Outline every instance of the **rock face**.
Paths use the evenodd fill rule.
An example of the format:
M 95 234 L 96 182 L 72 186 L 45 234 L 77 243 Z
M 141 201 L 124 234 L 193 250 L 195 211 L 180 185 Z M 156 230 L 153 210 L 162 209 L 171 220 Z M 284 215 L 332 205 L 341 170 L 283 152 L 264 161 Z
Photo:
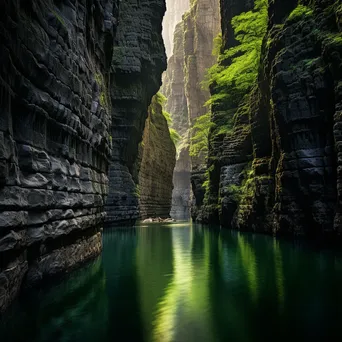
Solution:
M 2 42 L 0 49 L 1 110 L 0 123 L 0 312 L 4 310 L 19 290 L 25 277 L 25 284 L 31 284 L 76 265 L 98 254 L 101 249 L 101 230 L 104 214 L 103 208 L 108 189 L 107 171 L 111 152 L 109 131 L 111 123 L 108 86 L 118 6 L 116 1 L 96 0 L 91 3 L 87 1 L 34 1 L 6 1 L 2 4 L 0 18 L 0 38 Z
M 167 71 L 164 75 L 162 92 L 167 96 L 167 101 L 166 110 L 172 115 L 172 127 L 179 133 L 182 138 L 182 147 L 177 148 L 179 150 L 173 177 L 173 183 L 174 187 L 172 197 L 172 202 L 171 217 L 177 220 L 186 220 L 190 218 L 191 188 L 190 180 L 191 170 L 191 164 L 189 152 L 189 132 L 190 124 L 188 115 L 187 100 L 185 93 L 184 53 L 184 22 L 180 22 L 176 27 L 174 36 L 173 49 L 173 55 L 169 58 Z
M 117 32 L 112 65 L 111 86 L 110 84 L 112 109 L 112 135 L 113 150 L 109 174 L 110 186 L 108 199 L 106 204 L 107 218 L 108 225 L 116 225 L 133 224 L 139 215 L 136 187 L 138 183 L 138 172 L 136 172 L 136 160 L 138 156 L 138 146 L 142 139 L 145 122 L 148 114 L 148 107 L 154 94 L 156 94 L 161 85 L 161 74 L 166 68 L 166 59 L 164 46 L 162 38 L 162 20 L 165 10 L 165 0 L 128 0 L 120 3 L 119 27 Z
M 237 106 L 233 103 L 217 104 L 213 109 L 213 121 L 220 110 L 234 110 L 234 125 L 230 132 L 224 135 L 211 135 L 210 153 L 216 161 L 211 164 L 208 195 L 209 201 L 201 210 L 201 217 L 208 221 L 216 221 L 231 228 L 284 235 L 300 235 L 308 237 L 335 237 L 341 233 L 341 188 L 340 171 L 341 165 L 340 150 L 341 132 L 340 128 L 342 90 L 342 57 L 341 22 L 342 6 L 339 1 L 325 1 L 319 0 L 308 2 L 272 0 L 268 6 L 268 22 L 261 46 L 261 57 L 255 83 Z M 233 17 L 254 7 L 257 2 L 244 1 L 237 3 L 231 0 L 221 0 L 223 30 L 223 48 L 228 49 L 238 44 L 232 37 L 234 33 L 231 25 Z M 215 96 L 215 86 L 211 91 Z
M 170 215 L 173 219 L 178 220 L 190 220 L 191 199 L 191 162 L 189 154 L 189 147 L 185 147 L 180 149 L 173 175 L 173 182 L 174 188 L 172 194 L 172 205 Z
M 101 232 L 105 215 L 104 206 L 107 195 L 111 192 L 107 204 L 109 222 L 133 221 L 138 215 L 138 200 L 135 191 L 138 178 L 136 163 L 149 103 L 161 84 L 161 74 L 167 65 L 161 33 L 161 23 L 165 8 L 164 0 L 128 0 L 123 2 L 116 0 L 58 0 L 6 1 L 3 4 L 0 16 L 0 38 L 3 43 L 0 48 L 0 84 L 1 90 L 0 109 L 0 312 L 5 309 L 22 286 L 31 285 L 47 277 L 71 268 L 101 252 Z M 108 169 L 111 161 L 110 176 L 111 185 L 109 190 Z
M 170 57 L 173 53 L 173 46 L 174 34 L 176 26 L 180 21 L 181 23 L 182 16 L 189 8 L 190 4 L 190 0 L 166 0 L 166 8 L 167 8 L 165 16 L 163 23 L 163 37 L 167 56 Z
M 190 157 L 189 152 L 190 139 L 191 135 L 190 130 L 198 117 L 204 114 L 207 110 L 204 105 L 211 95 L 208 90 L 203 89 L 201 83 L 204 79 L 207 69 L 215 63 L 216 59 L 212 54 L 214 38 L 219 34 L 220 22 L 219 1 L 197 0 L 191 2 L 191 7 L 183 16 L 182 20 L 176 27 L 174 36 L 173 53 L 169 60 L 167 71 L 164 78 L 162 91 L 168 99 L 166 109 L 171 114 L 173 121 L 173 127 L 182 135 L 182 142 L 180 146 L 174 176 L 173 206 L 171 212 L 172 217 L 178 219 L 189 219 L 193 190 L 195 197 L 202 192 L 202 182 L 193 181 L 191 190 L 191 172 L 195 179 L 201 179 L 205 169 L 205 160 L 201 158 Z
M 145 219 L 151 217 L 169 218 L 171 207 L 172 190 L 173 188 L 172 178 L 176 160 L 176 149 L 170 135 L 167 121 L 163 114 L 163 109 L 159 94 L 153 98 L 148 111 L 148 117 L 146 121 L 142 142 L 140 146 L 140 157 L 137 162 L 140 164 L 139 175 L 139 185 L 137 189 L 139 196 L 139 206 L 140 218 Z

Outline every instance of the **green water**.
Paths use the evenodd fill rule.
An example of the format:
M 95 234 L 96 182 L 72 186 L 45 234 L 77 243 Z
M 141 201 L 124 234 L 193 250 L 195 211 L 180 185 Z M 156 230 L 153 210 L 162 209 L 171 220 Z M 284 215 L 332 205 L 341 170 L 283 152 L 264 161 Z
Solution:
M 17 301 L 0 323 L 0 341 L 70 341 L 74 342 L 103 341 L 161 341 L 189 342 L 196 341 L 294 341 L 300 338 L 304 341 L 339 341 L 342 337 L 342 259 L 333 252 L 321 251 L 264 236 L 206 229 L 188 223 L 184 224 L 142 226 L 135 229 L 108 230 L 104 235 L 104 249 L 101 257 L 57 283 L 26 294 Z

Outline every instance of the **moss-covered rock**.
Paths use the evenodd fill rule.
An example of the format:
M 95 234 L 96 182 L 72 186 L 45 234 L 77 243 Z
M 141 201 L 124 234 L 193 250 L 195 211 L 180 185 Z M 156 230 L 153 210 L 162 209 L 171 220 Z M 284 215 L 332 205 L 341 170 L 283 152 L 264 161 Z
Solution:
M 341 189 L 339 153 L 341 137 L 340 125 L 341 99 L 341 6 L 338 0 L 305 2 L 273 0 L 269 2 L 267 31 L 262 37 L 255 84 L 243 88 L 241 93 L 231 98 L 230 84 L 225 88 L 220 75 L 231 68 L 236 61 L 230 52 L 231 59 L 223 59 L 215 73 L 211 89 L 213 97 L 212 118 L 217 127 L 212 131 L 209 147 L 209 182 L 206 208 L 219 206 L 221 224 L 237 229 L 279 234 L 304 235 L 309 237 L 334 236 L 341 233 Z M 247 10 L 250 2 L 241 2 L 241 8 L 234 7 L 231 0 L 222 1 L 222 14 L 228 24 L 223 25 L 223 50 L 234 51 L 239 49 L 239 39 L 228 34 L 235 26 L 236 18 L 246 17 L 242 12 Z M 226 110 L 226 121 L 229 115 L 235 119 L 234 124 L 224 136 L 218 134 L 220 126 L 228 124 L 219 121 Z M 248 115 L 242 126 L 237 123 L 245 116 L 243 108 L 247 109 Z

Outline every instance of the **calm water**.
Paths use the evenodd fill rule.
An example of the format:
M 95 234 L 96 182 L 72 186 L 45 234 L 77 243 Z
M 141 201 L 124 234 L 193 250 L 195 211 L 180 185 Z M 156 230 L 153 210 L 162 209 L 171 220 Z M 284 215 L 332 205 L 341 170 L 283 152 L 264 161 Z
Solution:
M 264 236 L 243 234 L 227 231 L 214 231 L 186 224 L 140 226 L 136 229 L 106 231 L 104 237 L 104 249 L 102 257 L 51 287 L 37 290 L 20 298 L 0 324 L 0 341 L 46 341 L 98 342 L 126 341 L 195 342 L 202 341 L 293 341 L 298 338 L 308 341 L 336 341 L 342 339 L 342 260 L 331 252 L 321 252 Z

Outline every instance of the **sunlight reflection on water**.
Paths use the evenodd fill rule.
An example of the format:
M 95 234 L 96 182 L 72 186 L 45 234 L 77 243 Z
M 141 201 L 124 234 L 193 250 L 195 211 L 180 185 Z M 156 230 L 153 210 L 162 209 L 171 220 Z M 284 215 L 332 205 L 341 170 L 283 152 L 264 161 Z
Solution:
M 135 228 L 109 229 L 104 232 L 102 257 L 78 270 L 53 286 L 33 291 L 15 304 L 0 325 L 1 341 L 58 342 L 62 341 L 83 342 L 99 341 L 108 342 L 115 340 L 140 342 L 190 342 L 225 341 L 262 342 L 274 339 L 278 341 L 296 339 L 315 341 L 340 340 L 342 333 L 340 328 L 342 300 L 340 293 L 342 281 L 341 258 L 333 252 L 316 251 L 270 237 L 220 230 L 212 230 L 186 222 L 165 224 L 161 223 L 144 224 Z

